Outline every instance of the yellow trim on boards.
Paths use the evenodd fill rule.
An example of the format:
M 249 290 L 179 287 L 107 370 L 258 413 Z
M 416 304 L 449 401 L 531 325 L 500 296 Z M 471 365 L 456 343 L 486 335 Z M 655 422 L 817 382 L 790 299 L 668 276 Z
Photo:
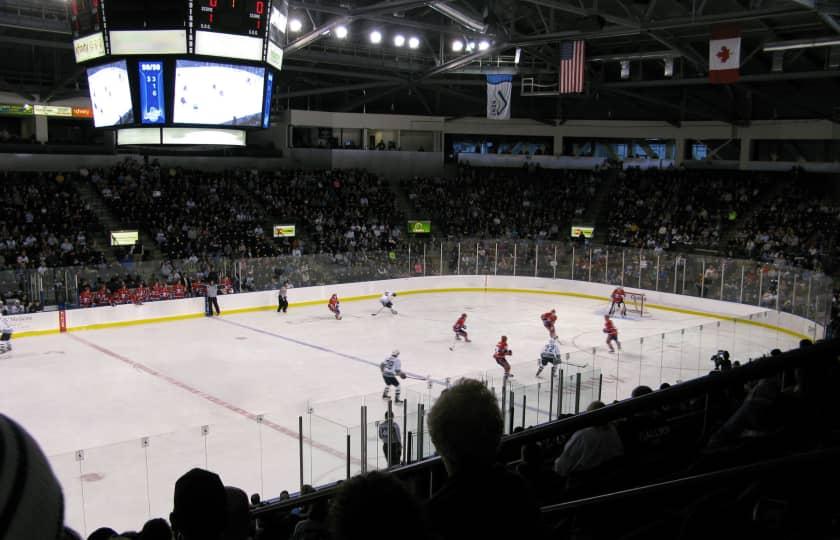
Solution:
M 538 289 L 465 287 L 453 287 L 451 288 L 421 289 L 406 290 L 398 294 L 404 296 L 409 295 L 457 292 L 479 292 L 536 294 L 551 295 L 603 301 L 604 297 L 590 294 L 562 291 L 555 291 Z M 810 339 L 809 336 L 775 325 L 734 316 L 667 306 L 655 304 L 647 304 L 648 308 L 711 318 L 756 326 L 780 332 L 801 339 Z M 152 318 L 129 321 L 120 321 L 94 324 L 68 328 L 68 332 L 102 329 L 168 322 L 204 317 L 204 312 L 198 313 Z M 276 309 L 276 305 L 269 305 L 226 310 L 224 315 L 266 311 Z M 14 338 L 32 337 L 59 333 L 58 329 L 23 332 L 13 335 Z M 304 307 L 325 304 L 324 299 L 290 303 L 290 307 Z M 351 302 L 375 299 L 381 295 L 362 295 L 342 298 L 342 302 Z

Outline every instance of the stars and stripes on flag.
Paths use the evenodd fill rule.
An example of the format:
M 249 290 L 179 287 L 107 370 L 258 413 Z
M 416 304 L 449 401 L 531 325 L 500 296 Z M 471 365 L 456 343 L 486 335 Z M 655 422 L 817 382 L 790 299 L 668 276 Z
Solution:
M 565 41 L 561 43 L 561 52 L 559 86 L 559 94 L 583 93 L 584 85 L 585 47 L 585 42 L 581 40 Z
M 711 33 L 709 56 L 709 79 L 712 84 L 726 84 L 735 82 L 739 79 L 741 31 L 738 27 L 728 27 L 714 28 Z

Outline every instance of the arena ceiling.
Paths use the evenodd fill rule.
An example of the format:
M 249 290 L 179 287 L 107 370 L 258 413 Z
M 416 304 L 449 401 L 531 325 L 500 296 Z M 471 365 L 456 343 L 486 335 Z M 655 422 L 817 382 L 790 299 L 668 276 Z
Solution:
M 718 120 L 740 125 L 758 119 L 791 118 L 823 118 L 840 122 L 840 0 L 445 0 L 437 2 L 404 0 L 290 0 L 290 17 L 303 23 L 299 31 L 290 34 L 276 100 L 277 107 L 333 111 L 441 115 L 451 117 L 484 115 L 486 94 L 484 74 L 495 71 L 514 72 L 513 116 L 553 123 L 573 119 L 629 119 L 664 120 L 675 123 L 687 120 Z M 0 0 L 0 91 L 9 91 L 46 101 L 86 94 L 84 73 L 73 61 L 65 3 L 61 0 Z M 522 80 L 533 81 L 535 90 L 557 82 L 561 40 L 582 38 L 587 43 L 586 90 L 581 96 L 524 96 L 519 93 Z M 719 25 L 736 25 L 742 34 L 740 82 L 730 85 L 708 85 L 708 43 L 711 30 Z M 453 51 L 453 41 L 477 44 L 471 51 Z M 621 77 L 621 60 L 629 61 L 630 77 Z M 382 43 L 372 44 L 369 36 L 376 29 L 382 36 Z M 667 59 L 673 59 L 673 75 L 665 77 Z M 343 40 L 335 36 L 339 25 L 348 29 Z M 398 33 L 407 40 L 400 48 L 393 41 Z M 781 52 L 764 51 L 773 44 L 786 49 Z M 410 37 L 418 37 L 417 48 L 407 46 Z M 517 48 L 521 50 L 518 64 L 513 63 Z

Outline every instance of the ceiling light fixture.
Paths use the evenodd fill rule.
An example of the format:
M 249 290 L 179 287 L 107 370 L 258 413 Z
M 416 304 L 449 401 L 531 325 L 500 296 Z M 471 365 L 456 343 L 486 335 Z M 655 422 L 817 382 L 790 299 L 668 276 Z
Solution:
M 410 37 L 408 41 L 408 45 L 410 49 L 416 49 L 420 46 L 420 42 L 419 38 L 413 36 L 411 37 Z
M 382 35 L 379 31 L 375 30 L 369 34 L 369 38 L 372 44 L 377 44 L 381 43 L 382 39 Z

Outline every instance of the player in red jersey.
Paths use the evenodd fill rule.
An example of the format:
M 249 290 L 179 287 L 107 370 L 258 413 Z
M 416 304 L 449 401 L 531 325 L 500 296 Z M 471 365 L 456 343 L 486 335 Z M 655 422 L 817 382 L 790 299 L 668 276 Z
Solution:
M 186 297 L 186 289 L 181 281 L 176 281 L 169 289 L 171 293 L 172 298 L 177 299 L 181 299 Z
M 625 294 L 626 294 L 623 288 L 619 286 L 612 292 L 611 297 L 611 306 L 609 311 L 609 315 L 612 316 L 616 309 L 620 307 L 620 314 L 625 317 L 626 313 L 626 307 L 624 302 Z
M 111 300 L 111 296 L 105 284 L 103 283 L 98 290 L 94 293 L 93 298 L 95 306 L 108 305 L 113 305 Z
M 93 303 L 93 294 L 90 290 L 90 288 L 86 286 L 79 294 L 79 301 L 80 307 L 92 307 Z
M 454 350 L 455 343 L 463 337 L 465 342 L 470 343 L 471 341 L 468 337 L 466 330 L 466 322 L 467 314 L 463 312 L 453 326 L 453 330 L 455 334 L 455 339 L 453 343 L 450 347 L 450 351 Z
M 618 331 L 611 320 L 609 315 L 604 315 L 605 323 L 603 332 L 607 334 L 606 342 L 609 348 L 609 353 L 614 353 L 615 351 L 612 345 L 612 341 L 616 341 L 615 342 L 619 350 L 621 350 L 621 345 L 618 339 Z
M 552 308 L 552 310 L 541 315 L 541 319 L 545 328 L 548 330 L 551 338 L 556 338 L 555 326 L 554 326 L 557 319 L 556 310 Z
M 141 305 L 148 300 L 150 294 L 148 289 L 143 282 L 140 282 L 136 288 L 131 291 L 131 296 L 132 302 L 136 305 Z
M 126 304 L 130 302 L 130 293 L 126 286 L 124 282 L 122 282 L 119 288 L 116 290 L 112 296 L 112 304 Z
M 330 311 L 335 315 L 336 320 L 341 320 L 342 318 L 340 310 L 340 302 L 338 296 L 334 292 L 329 300 L 328 307 Z
M 512 350 L 508 347 L 507 336 L 503 335 L 495 348 L 493 356 L 497 364 L 504 368 L 504 376 L 507 378 L 513 378 L 514 376 L 510 371 L 511 369 L 506 357 L 512 355 Z
M 228 276 L 224 276 L 220 282 L 219 287 L 219 294 L 233 294 L 234 292 L 233 283 L 232 279 Z

